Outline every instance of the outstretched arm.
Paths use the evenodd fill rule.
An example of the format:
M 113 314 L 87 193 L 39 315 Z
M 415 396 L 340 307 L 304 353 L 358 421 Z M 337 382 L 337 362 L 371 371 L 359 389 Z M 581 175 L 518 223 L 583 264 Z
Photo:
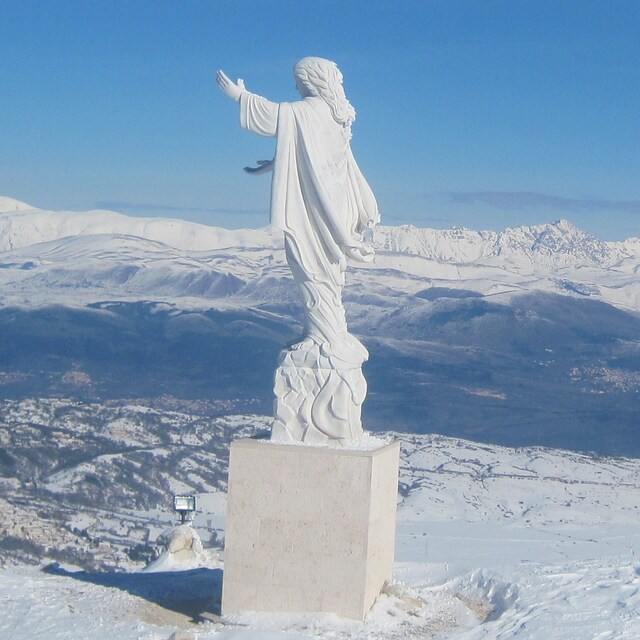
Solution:
M 277 133 L 277 125 L 279 105 L 247 91 L 241 78 L 235 83 L 221 70 L 217 70 L 216 81 L 221 91 L 230 98 L 240 104 L 240 116 L 241 124 L 244 128 L 260 135 L 274 137 Z
M 246 90 L 243 79 L 238 79 L 237 83 L 234 83 L 222 70 L 218 70 L 216 76 L 216 80 L 219 87 L 227 96 L 237 102 L 240 98 L 241 94 Z

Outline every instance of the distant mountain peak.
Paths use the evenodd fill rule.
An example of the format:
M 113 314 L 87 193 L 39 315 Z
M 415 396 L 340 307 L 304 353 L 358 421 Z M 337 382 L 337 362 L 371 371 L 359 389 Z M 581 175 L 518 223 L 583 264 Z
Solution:
M 611 256 L 611 251 L 606 243 L 576 227 L 573 223 L 564 218 L 553 223 L 509 228 L 499 234 L 495 246 L 494 255 L 504 256 L 516 252 L 533 260 L 553 258 L 554 262 L 563 261 L 567 258 L 571 264 L 601 264 L 609 260 Z
M 511 227 L 499 232 L 493 231 L 476 231 L 460 226 L 442 230 L 417 228 L 407 225 L 400 227 L 378 227 L 374 233 L 374 243 L 378 249 L 394 252 L 421 256 L 429 259 L 458 264 L 510 264 L 516 267 L 555 268 L 567 266 L 587 265 L 605 267 L 623 257 L 621 250 L 610 243 L 605 242 L 582 230 L 565 218 L 552 223 Z M 629 244 L 626 253 L 633 252 L 633 247 Z
M 560 219 L 551 223 L 506 228 L 502 231 L 478 231 L 457 225 L 449 229 L 420 228 L 410 224 L 392 227 L 377 226 L 370 235 L 373 245 L 378 251 L 416 256 L 441 263 L 456 265 L 481 265 L 512 269 L 523 272 L 582 266 L 606 268 L 624 261 L 635 264 L 640 257 L 640 239 L 631 239 L 621 242 L 606 242 L 580 229 L 567 219 Z M 71 236 L 114 235 L 137 236 L 176 248 L 203 251 L 225 248 L 249 247 L 276 250 L 282 246 L 282 236 L 271 228 L 239 230 L 228 230 L 176 219 L 132 217 L 109 211 L 93 211 L 81 212 L 41 210 L 12 198 L 0 196 L 0 251 L 12 250 L 42 242 L 46 242 Z
M 566 219 L 562 218 L 552 223 L 552 226 L 556 227 L 560 229 L 573 230 L 579 229 L 570 221 Z
M 19 200 L 4 196 L 0 196 L 0 213 L 5 213 L 21 211 L 26 211 L 34 209 L 34 207 L 30 205 Z

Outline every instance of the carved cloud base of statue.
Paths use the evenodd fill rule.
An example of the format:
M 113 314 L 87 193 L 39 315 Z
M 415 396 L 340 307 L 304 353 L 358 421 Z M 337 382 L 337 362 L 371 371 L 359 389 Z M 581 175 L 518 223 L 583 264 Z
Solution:
M 297 349 L 291 349 L 281 352 L 279 363 L 275 376 L 275 390 L 274 417 L 271 439 L 276 442 L 301 442 L 314 445 L 344 446 L 358 439 L 364 434 L 361 422 L 361 407 L 366 395 L 367 385 L 360 365 L 347 362 L 338 357 L 325 353 L 317 344 L 311 343 Z M 356 339 L 349 335 L 352 341 L 364 349 Z

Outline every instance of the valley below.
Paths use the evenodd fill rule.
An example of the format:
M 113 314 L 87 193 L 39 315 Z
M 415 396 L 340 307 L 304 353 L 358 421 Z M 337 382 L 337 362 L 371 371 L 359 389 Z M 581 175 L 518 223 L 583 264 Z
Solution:
M 362 411 L 365 428 L 376 436 L 400 440 L 402 449 L 395 578 L 362 627 L 330 617 L 259 617 L 219 619 L 220 567 L 203 567 L 150 580 L 142 570 L 158 553 L 157 536 L 176 523 L 170 500 L 179 492 L 199 497 L 195 526 L 206 548 L 223 555 L 229 442 L 238 437 L 267 437 L 271 425 L 272 383 L 279 352 L 300 336 L 302 312 L 279 239 L 269 229 L 231 231 L 180 221 L 134 218 L 111 212 L 48 212 L 4 198 L 0 224 L 0 596 L 8 602 L 0 633 L 11 639 L 63 638 L 73 624 L 76 636 L 107 640 L 116 628 L 123 638 L 165 639 L 176 627 L 197 632 L 199 638 L 282 637 L 513 638 L 637 638 L 640 617 L 639 518 L 640 459 L 640 239 L 607 244 L 564 222 L 492 232 L 379 227 L 370 240 L 377 253 L 373 265 L 349 268 L 344 296 L 349 326 L 371 353 L 364 367 L 369 392 Z

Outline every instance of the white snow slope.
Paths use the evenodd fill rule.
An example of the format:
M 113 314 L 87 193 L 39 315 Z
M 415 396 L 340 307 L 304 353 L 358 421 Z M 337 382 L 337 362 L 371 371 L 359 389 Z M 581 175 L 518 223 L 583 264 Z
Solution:
M 362 624 L 326 614 L 244 614 L 220 619 L 215 610 L 220 597 L 221 570 L 216 568 L 167 573 L 129 573 L 91 574 L 55 566 L 45 570 L 17 566 L 0 572 L 0 599 L 3 603 L 0 631 L 3 640 L 89 638 L 93 640 L 166 639 L 176 630 L 185 631 L 202 640 L 248 638 L 431 638 L 465 640 L 526 638 L 543 640 L 634 639 L 640 638 L 640 562 L 636 554 L 640 544 L 638 491 L 640 487 L 640 460 L 598 458 L 557 450 L 503 448 L 436 436 L 391 435 L 402 441 L 401 499 L 398 512 L 395 578 Z M 193 526 L 210 519 L 224 522 L 224 500 L 216 493 L 199 495 L 200 511 Z
M 214 604 L 219 598 L 221 571 L 216 568 L 149 574 L 141 572 L 94 574 L 61 568 L 12 567 L 0 570 L 0 636 L 3 640 L 122 639 L 165 640 L 178 628 L 204 640 L 242 638 L 392 638 L 584 640 L 635 640 L 640 637 L 640 531 L 639 518 L 640 460 L 597 458 L 557 450 L 504 448 L 439 437 L 394 434 L 403 442 L 402 496 L 398 512 L 395 581 L 379 599 L 364 624 L 327 615 L 247 615 L 220 620 Z M 289 277 L 278 237 L 269 230 L 228 231 L 176 220 L 131 218 L 112 212 L 55 212 L 39 210 L 8 198 L 0 198 L 0 306 L 34 306 L 52 304 L 79 306 L 107 299 L 180 300 L 181 307 L 242 304 L 270 296 L 282 300 L 282 280 Z M 349 283 L 381 295 L 399 291 L 413 294 L 435 288 L 469 291 L 504 298 L 534 289 L 598 299 L 623 308 L 640 310 L 640 238 L 606 244 L 564 222 L 495 232 L 379 227 L 371 240 L 378 250 L 375 264 L 351 271 Z M 200 494 L 201 518 L 223 525 L 224 501 L 217 493 Z
M 112 211 L 60 212 L 39 210 L 8 198 L 0 198 L 0 282 L 3 305 L 66 304 L 86 304 L 104 298 L 105 292 L 122 297 L 137 297 L 154 294 L 156 300 L 180 297 L 183 303 L 199 306 L 210 299 L 228 296 L 249 280 L 268 285 L 268 280 L 287 276 L 279 234 L 267 229 L 228 230 L 174 219 L 129 217 Z M 371 283 L 411 293 L 433 286 L 475 291 L 485 295 L 507 296 L 534 289 L 595 298 L 623 308 L 640 310 L 640 238 L 632 238 L 622 242 L 602 242 L 563 220 L 550 224 L 506 229 L 502 232 L 478 232 L 462 228 L 446 230 L 421 229 L 409 226 L 376 228 L 371 241 L 377 252 L 375 263 L 354 268 L 348 282 L 354 286 Z

